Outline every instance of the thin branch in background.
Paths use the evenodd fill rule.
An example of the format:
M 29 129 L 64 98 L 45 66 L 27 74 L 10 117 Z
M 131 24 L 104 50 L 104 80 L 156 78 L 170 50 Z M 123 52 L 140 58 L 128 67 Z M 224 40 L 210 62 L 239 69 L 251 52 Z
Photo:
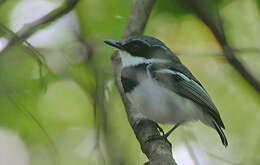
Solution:
M 94 101 L 94 126 L 96 139 L 95 144 L 93 151 L 95 150 L 99 152 L 102 160 L 103 164 L 107 164 L 107 159 L 105 159 L 106 155 L 109 157 L 110 162 L 114 165 L 119 165 L 123 164 L 127 161 L 124 156 L 118 156 L 118 154 L 121 155 L 120 149 L 122 149 L 122 148 L 118 143 L 113 140 L 117 138 L 111 131 L 110 125 L 108 121 L 108 117 L 107 113 L 108 111 L 105 97 L 106 83 L 108 80 L 108 75 L 113 74 L 112 71 L 109 73 L 107 72 L 111 69 L 104 69 L 99 67 L 101 66 L 97 63 L 94 63 L 94 61 L 92 57 L 97 53 L 96 45 L 93 43 L 88 42 L 83 39 L 81 35 L 77 35 L 78 37 L 79 42 L 83 45 L 84 45 L 87 50 L 85 55 L 86 57 L 84 61 L 87 66 L 91 69 L 94 74 L 96 81 L 96 85 L 94 94 L 92 94 L 92 97 Z M 100 133 L 103 133 L 104 141 L 104 150 L 102 150 L 100 138 Z M 102 124 L 103 125 L 99 125 L 101 120 Z M 114 153 L 117 149 L 118 153 Z M 102 153 L 106 151 L 106 154 Z M 99 118 L 100 120 L 97 119 Z
M 244 53 L 249 52 L 256 53 L 260 53 L 260 49 L 258 48 L 252 48 L 254 47 L 250 48 L 251 47 L 247 48 L 233 48 L 234 53 L 235 52 L 242 53 L 246 52 Z
M 202 52 L 188 52 L 176 53 L 177 56 L 224 56 L 224 51 L 209 51 L 205 52 L 201 51 Z M 248 47 L 250 48 L 232 48 L 233 52 L 235 52 L 239 54 L 240 53 L 260 53 L 260 49 L 256 48 L 252 48 Z
M 196 145 L 195 148 L 193 144 L 188 141 L 187 137 L 191 137 L 196 138 L 193 141 L 195 140 L 195 143 L 197 143 L 197 139 L 191 131 L 185 131 L 185 135 L 184 133 L 183 136 L 182 136 L 186 146 L 187 146 L 188 151 L 194 161 L 195 165 L 199 165 L 202 164 L 199 158 L 196 153 Z M 208 157 L 209 157 L 209 156 L 222 162 L 224 162 L 231 165 L 242 165 L 242 164 L 236 161 L 226 159 L 220 156 L 219 156 L 215 153 L 208 152 L 208 150 L 202 149 L 203 153 L 206 153 Z
M 28 55 L 30 55 L 36 60 L 39 65 L 40 84 L 41 88 L 43 88 L 45 90 L 47 89 L 47 85 L 43 78 L 44 70 L 48 70 L 49 71 L 46 61 L 43 55 L 41 55 L 41 53 L 36 50 L 30 43 L 25 40 L 24 39 L 24 43 L 23 47 L 24 46 L 32 53 Z M 17 37 L 16 33 L 15 33 L 9 29 L 5 26 L 1 24 L 0 25 L 0 31 L 4 32 L 5 33 L 6 33 L 12 37 L 10 38 L 15 38 Z M 0 54 L 2 53 L 1 51 Z
M 187 6 L 191 8 L 194 13 L 207 25 L 212 32 L 224 51 L 224 55 L 227 59 L 227 60 L 241 75 L 252 87 L 260 93 L 260 80 L 255 77 L 250 71 L 247 66 L 240 61 L 234 54 L 233 50 L 228 43 L 226 39 L 223 24 L 221 17 L 218 14 L 216 20 L 214 16 L 207 6 L 201 1 L 203 0 L 183 0 L 182 2 Z
M 64 15 L 68 13 L 72 10 L 79 0 L 65 0 L 64 4 L 50 12 L 46 15 L 31 23 L 27 24 L 26 24 L 16 33 L 17 35 L 12 38 L 11 39 L 2 51 L 3 54 L 5 52 L 17 42 L 22 42 L 29 37 L 34 33 L 41 28 L 45 27 L 47 24 L 53 22 Z
M 94 121 L 95 137 L 96 135 L 95 140 L 96 140 L 95 147 L 94 149 L 98 151 L 100 153 L 103 164 L 107 164 L 106 163 L 103 152 L 102 151 L 100 147 L 100 127 L 98 122 L 99 122 L 97 118 L 100 116 L 103 120 L 102 127 L 103 125 L 102 129 L 106 132 L 107 122 L 106 124 L 107 118 L 107 116 L 105 111 L 104 100 L 104 74 L 96 68 L 95 71 L 96 82 L 96 86 L 94 100 Z M 101 115 L 97 115 L 99 110 L 101 113 Z
M 104 73 L 104 70 L 100 70 L 99 67 L 94 64 L 92 56 L 96 53 L 96 49 L 93 47 L 96 46 L 92 43 L 87 42 L 83 39 L 82 34 L 75 33 L 79 42 L 84 46 L 86 50 L 84 55 L 84 57 L 85 55 L 84 62 L 94 74 L 96 84 L 95 88 L 95 92 L 91 93 L 92 100 L 93 98 L 94 111 L 93 115 L 94 119 L 95 142 L 95 144 L 89 157 L 96 151 L 100 154 L 101 159 L 99 161 L 103 163 L 104 165 L 107 164 L 105 159 L 105 155 L 102 151 L 100 143 L 100 128 L 104 131 L 104 136 L 106 136 L 107 130 L 107 116 L 106 112 L 107 112 L 105 104 L 104 93 L 105 87 L 106 77 Z M 99 121 L 103 121 L 102 123 L 102 127 L 100 127 L 99 123 Z M 98 117 L 101 117 L 101 120 L 98 120 Z M 101 114 L 99 113 L 97 112 L 101 112 Z
M 222 162 L 224 162 L 231 165 L 242 165 L 242 163 L 236 162 L 222 158 L 221 156 L 217 156 L 217 155 L 213 153 L 207 152 L 207 155 L 218 160 Z
M 90 42 L 85 40 L 83 37 L 82 33 L 79 33 L 75 32 L 75 35 L 78 41 L 79 42 L 83 45 L 85 49 L 83 50 L 87 53 L 84 54 L 84 60 L 86 64 L 89 63 L 93 64 L 91 62 L 93 55 L 97 52 L 96 48 L 97 50 L 96 45 L 98 45 L 94 42 Z
M 93 97 L 94 101 L 94 124 L 95 136 L 96 142 L 95 147 L 98 146 L 99 136 L 98 129 L 99 129 L 98 127 L 97 114 L 98 94 L 98 88 L 97 90 L 98 83 L 98 79 L 96 78 L 96 85 L 95 89 L 96 87 L 95 92 Z M 94 76 L 96 77 L 98 76 Z
M 111 57 L 114 68 L 115 80 L 117 88 L 118 89 L 125 107 L 126 112 L 128 117 L 128 120 L 141 146 L 142 152 L 146 155 L 149 160 L 150 161 L 144 164 L 149 165 L 177 165 L 172 155 L 172 150 L 171 145 L 164 140 L 159 140 L 153 141 L 146 143 L 148 137 L 154 135 L 158 135 L 160 134 L 156 127 L 154 122 L 147 120 L 140 120 L 137 113 L 134 111 L 130 102 L 123 91 L 123 90 L 120 78 L 121 70 L 121 61 L 117 51 Z M 131 10 L 126 27 L 125 31 L 123 35 L 122 40 L 132 35 L 139 35 L 143 33 L 154 3 L 155 3 L 155 0 L 134 0 L 132 5 Z
M 193 145 L 189 142 L 188 141 L 185 135 L 183 138 L 186 146 L 187 146 L 188 151 L 190 155 L 194 161 L 194 163 L 195 165 L 199 165 L 201 164 L 197 155 L 196 154 L 196 150 L 194 146 L 193 148 Z M 204 152 L 208 154 L 207 155 L 218 160 L 222 162 L 224 162 L 231 165 L 241 165 L 241 163 L 235 162 L 231 160 L 229 160 L 215 154 L 216 153 L 212 153 L 210 152 L 206 151 Z
M 2 25 L 0 26 L 1 30 L 13 35 L 12 36 L 10 40 L 0 53 L 1 56 L 3 54 L 17 42 L 23 43 L 24 42 L 26 46 L 30 49 L 34 56 L 37 60 L 37 62 L 41 64 L 41 66 L 46 64 L 44 58 L 42 58 L 41 54 L 37 51 L 27 42 L 25 40 L 40 28 L 47 24 L 52 22 L 64 15 L 72 10 L 79 0 L 66 0 L 64 4 L 60 7 L 52 11 L 46 15 L 39 19 L 29 24 L 27 24 L 20 30 L 14 35 L 16 33 L 14 33 L 4 26 Z M 58 152 L 54 144 L 54 143 L 50 137 L 47 132 L 33 115 L 22 106 L 15 102 L 15 100 L 7 93 L 5 93 L 11 103 L 15 105 L 23 114 L 33 120 L 36 124 L 43 132 L 44 134 L 47 138 L 50 144 L 53 148 L 55 155 L 55 164 L 59 165 L 59 159 Z M 40 67 L 40 72 L 42 75 L 42 67 Z M 1 88 L 5 89 L 4 86 Z
M 185 137 L 183 138 L 186 146 L 190 155 L 193 160 L 195 165 L 200 165 L 200 163 L 199 159 L 195 153 L 195 149 L 194 148 L 190 143 L 190 141 L 189 143 L 186 137 Z
M 177 56 L 219 56 L 219 57 L 223 56 L 223 51 L 210 51 L 210 52 L 208 51 L 206 52 L 188 52 L 176 53 Z
M 10 95 L 8 91 L 4 90 L 7 89 L 6 86 L 3 81 L 0 81 L 0 86 L 2 89 L 4 94 L 8 99 L 16 108 L 17 109 L 26 117 L 32 120 L 36 125 L 43 133 L 45 137 L 46 137 L 49 144 L 53 150 L 54 156 L 53 155 L 54 161 L 53 159 L 55 165 L 59 165 L 60 164 L 60 160 L 59 156 L 58 151 L 53 140 L 52 140 L 50 136 L 46 130 L 41 124 L 37 118 L 27 109 L 26 108 L 26 107 L 21 104 L 17 103 L 14 98 Z

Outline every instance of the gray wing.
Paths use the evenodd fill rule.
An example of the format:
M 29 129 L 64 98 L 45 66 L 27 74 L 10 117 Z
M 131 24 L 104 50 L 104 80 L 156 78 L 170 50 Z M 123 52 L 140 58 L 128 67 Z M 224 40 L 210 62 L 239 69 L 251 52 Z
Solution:
M 189 78 L 184 74 L 180 72 L 172 70 L 173 69 L 160 69 L 156 68 L 158 69 L 153 71 L 153 75 L 161 84 L 167 88 L 172 90 L 182 96 L 194 101 L 195 102 L 202 106 L 206 113 L 210 114 L 221 127 L 224 128 L 224 125 L 220 117 L 220 115 L 216 107 L 210 97 L 206 91 L 201 85 L 201 84 L 194 80 Z

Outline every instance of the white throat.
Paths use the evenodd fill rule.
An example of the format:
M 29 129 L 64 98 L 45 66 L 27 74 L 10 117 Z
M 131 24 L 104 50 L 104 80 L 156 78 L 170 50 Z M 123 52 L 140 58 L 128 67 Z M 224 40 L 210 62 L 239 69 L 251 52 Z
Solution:
M 132 56 L 132 55 L 125 51 L 119 50 L 119 54 L 121 58 L 122 63 L 122 67 L 133 66 L 135 66 L 139 64 L 146 63 L 146 64 L 153 63 L 166 63 L 170 62 L 168 60 L 160 59 L 147 59 L 143 57 Z
M 138 57 L 130 55 L 129 53 L 125 51 L 119 50 L 119 54 L 121 58 L 122 63 L 122 67 L 130 66 L 134 66 L 139 64 L 144 63 L 148 60 L 142 57 Z

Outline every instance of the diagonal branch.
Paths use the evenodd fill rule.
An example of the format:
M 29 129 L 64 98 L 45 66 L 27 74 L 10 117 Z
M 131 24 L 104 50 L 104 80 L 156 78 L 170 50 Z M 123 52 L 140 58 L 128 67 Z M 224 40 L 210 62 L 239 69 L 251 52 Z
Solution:
M 241 75 L 252 87 L 260 93 L 260 80 L 255 77 L 249 70 L 247 66 L 240 61 L 234 54 L 233 50 L 228 43 L 226 39 L 223 26 L 222 21 L 219 15 L 217 15 L 217 20 L 212 13 L 208 8 L 202 1 L 203 0 L 183 0 L 182 2 L 193 10 L 193 11 L 210 29 L 218 41 L 222 48 L 224 53 L 224 55 L 227 59 L 227 60 Z
M 140 120 L 136 112 L 134 111 L 130 102 L 124 93 L 123 90 L 120 78 L 121 64 L 120 58 L 117 51 L 112 55 L 112 62 L 114 66 L 115 81 L 119 91 L 125 107 L 129 122 L 141 146 L 142 151 L 148 158 L 150 161 L 144 164 L 155 165 L 176 165 L 174 160 L 172 154 L 171 146 L 164 140 L 159 140 L 153 141 L 146 143 L 147 137 L 154 135 L 160 135 L 154 122 L 145 120 Z M 134 0 L 131 11 L 125 31 L 122 38 L 124 39 L 132 35 L 142 34 L 144 30 L 145 26 L 147 22 L 155 0 Z
M 59 165 L 60 163 L 60 158 L 57 147 L 56 146 L 53 140 L 50 135 L 49 135 L 47 131 L 40 122 L 26 107 L 21 104 L 17 103 L 13 97 L 7 92 L 6 84 L 0 79 L 0 88 L 3 89 L 3 92 L 5 96 L 6 96 L 10 103 L 12 103 L 17 110 L 21 112 L 24 116 L 25 117 L 33 121 L 33 122 L 42 132 L 45 137 L 46 137 L 48 142 L 52 149 L 54 155 L 53 157 L 53 161 L 55 165 Z
M 43 78 L 43 73 L 45 69 L 49 71 L 50 71 L 45 60 L 44 56 L 33 47 L 30 43 L 25 40 L 24 39 L 24 44 L 23 46 L 27 48 L 30 51 L 29 55 L 30 55 L 36 60 L 39 65 L 40 84 L 40 85 L 45 91 L 46 87 L 46 84 Z M 10 36 L 12 37 L 10 38 L 17 38 L 17 37 L 16 33 L 15 33 L 9 29 L 5 26 L 1 24 L 0 25 L 0 32 L 3 32 Z M 0 52 L 0 56 L 1 54 L 3 52 Z
M 19 41 L 23 41 L 34 33 L 41 28 L 54 21 L 66 14 L 72 10 L 79 0 L 65 0 L 64 4 L 61 6 L 48 13 L 48 14 L 37 20 L 31 23 L 27 24 L 26 24 L 15 34 L 18 34 L 14 37 L 10 39 L 10 40 L 1 53 L 3 53 L 9 49 L 15 43 Z

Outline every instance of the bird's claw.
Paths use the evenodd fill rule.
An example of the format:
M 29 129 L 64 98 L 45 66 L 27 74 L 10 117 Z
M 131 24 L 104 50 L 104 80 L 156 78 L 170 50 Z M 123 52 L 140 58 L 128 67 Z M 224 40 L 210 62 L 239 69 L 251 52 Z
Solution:
M 162 128 L 156 123 L 155 124 L 155 125 L 162 134 L 163 136 L 165 134 Z
M 146 143 L 148 143 L 155 140 L 165 140 L 171 147 L 171 143 L 170 143 L 165 135 L 151 135 L 153 136 L 149 136 L 145 142 Z

